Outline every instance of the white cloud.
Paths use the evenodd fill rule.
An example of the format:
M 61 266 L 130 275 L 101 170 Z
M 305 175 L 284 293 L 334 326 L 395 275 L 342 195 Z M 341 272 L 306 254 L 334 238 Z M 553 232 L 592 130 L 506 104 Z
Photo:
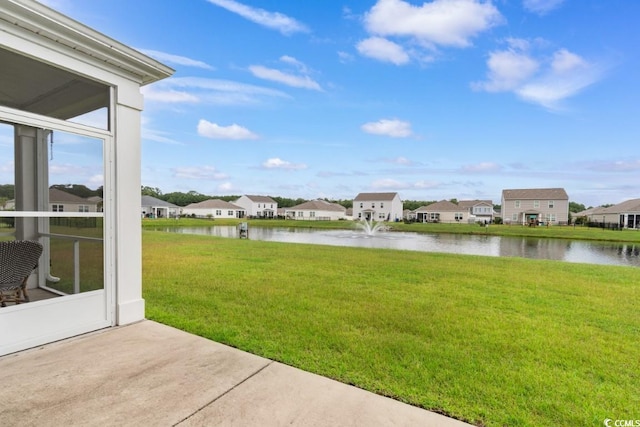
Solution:
M 288 55 L 282 55 L 278 60 L 294 69 L 291 71 L 284 71 L 257 65 L 250 66 L 249 69 L 255 77 L 280 83 L 293 87 L 303 88 L 322 91 L 321 86 L 313 79 L 308 75 L 313 72 L 304 63 L 293 57 Z
M 162 89 L 160 85 L 149 85 L 141 88 L 141 92 L 145 99 L 165 103 L 195 103 L 199 102 L 199 98 L 193 94 L 183 91 L 179 91 L 172 89 Z
M 523 4 L 524 8 L 530 12 L 535 13 L 539 15 L 544 15 L 554 9 L 559 8 L 565 0 L 523 0 Z
M 341 63 L 347 63 L 353 61 L 354 59 L 353 55 L 347 52 L 342 51 L 338 51 L 337 54 L 339 59 Z
M 228 175 L 224 173 L 218 171 L 215 167 L 211 166 L 203 166 L 199 167 L 178 167 L 172 169 L 173 177 L 178 178 L 190 179 L 199 180 L 220 180 L 227 179 Z
M 416 40 L 426 46 L 441 46 L 464 47 L 469 46 L 471 38 L 503 22 L 503 17 L 492 3 L 475 0 L 434 0 L 430 2 L 425 2 L 419 7 L 402 0 L 380 0 L 365 14 L 365 27 L 372 34 L 383 36 L 391 36 L 408 37 Z
M 396 164 L 400 165 L 404 165 L 409 166 L 414 164 L 414 162 L 404 157 L 401 156 L 393 159 L 390 159 L 390 162 Z
M 287 35 L 299 32 L 309 32 L 308 28 L 303 24 L 292 18 L 278 12 L 272 12 L 259 8 L 248 6 L 233 0 L 207 0 L 213 4 L 219 6 L 231 12 L 235 13 L 248 20 L 267 28 L 279 31 L 283 34 Z
M 251 65 L 249 68 L 253 75 L 259 78 L 280 83 L 293 87 L 322 91 L 322 89 L 319 84 L 307 75 L 296 75 L 258 65 Z
M 286 161 L 279 158 L 270 158 L 262 163 L 262 167 L 266 169 L 274 169 L 295 170 L 299 170 L 306 169 L 307 165 L 301 163 L 297 164 Z
M 422 180 L 417 182 L 414 185 L 415 188 L 420 189 L 427 189 L 436 188 L 440 186 L 440 183 L 433 181 L 426 181 Z
M 200 68 L 205 69 L 212 70 L 215 68 L 202 61 L 196 60 L 182 56 L 170 54 L 164 52 L 146 49 L 137 49 L 141 52 L 161 62 L 170 64 L 174 64 L 184 66 Z
M 408 122 L 395 119 L 382 119 L 376 122 L 369 122 L 362 125 L 361 128 L 364 132 L 379 135 L 384 135 L 396 138 L 402 138 L 412 136 L 411 124 Z
M 224 182 L 217 186 L 217 190 L 221 192 L 232 192 L 236 190 L 236 187 L 230 182 Z
M 531 46 L 525 40 L 509 39 L 510 47 L 505 50 L 491 52 L 487 63 L 487 80 L 471 83 L 471 87 L 476 90 L 483 90 L 489 92 L 512 92 L 525 101 L 537 104 L 551 110 L 559 109 L 562 101 L 576 95 L 602 78 L 602 70 L 595 64 L 590 63 L 580 56 L 565 49 L 559 49 L 551 55 L 537 54 L 531 51 Z
M 259 86 L 240 83 L 235 81 L 194 77 L 175 77 L 163 80 L 142 88 L 143 93 L 147 99 L 165 103 L 209 103 L 219 105 L 247 105 L 258 104 L 265 98 L 290 98 L 290 96 L 281 91 Z
M 361 55 L 386 62 L 390 62 L 399 65 L 407 64 L 410 60 L 409 55 L 404 51 L 403 47 L 398 44 L 381 37 L 371 37 L 359 42 L 356 46 L 357 49 Z
M 487 61 L 488 71 L 488 81 L 471 84 L 474 88 L 491 92 L 509 91 L 517 88 L 525 81 L 537 72 L 539 64 L 535 59 L 524 53 L 512 50 L 491 52 Z
M 203 119 L 201 119 L 198 124 L 197 130 L 199 135 L 205 137 L 213 139 L 240 140 L 253 139 L 257 139 L 258 135 L 243 127 L 236 124 L 233 124 L 229 126 L 221 126 Z
M 399 190 L 406 189 L 412 187 L 408 184 L 392 179 L 386 178 L 388 179 L 380 179 L 372 182 L 371 187 L 377 190 Z
M 491 162 L 480 162 L 482 163 L 473 164 L 462 166 L 461 171 L 474 173 L 491 172 L 499 171 L 503 168 L 499 164 Z

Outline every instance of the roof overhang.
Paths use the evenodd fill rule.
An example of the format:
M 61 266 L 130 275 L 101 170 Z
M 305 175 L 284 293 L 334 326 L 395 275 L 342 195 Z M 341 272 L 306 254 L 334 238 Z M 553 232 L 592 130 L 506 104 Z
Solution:
M 3 0 L 0 5 L 0 81 L 7 82 L 0 89 L 0 105 L 62 119 L 67 119 L 108 106 L 110 97 L 108 84 L 89 78 L 94 76 L 82 75 L 70 65 L 66 70 L 64 64 L 47 62 L 33 53 L 27 53 L 22 49 L 25 42 L 53 52 L 57 52 L 71 59 L 85 63 L 109 73 L 134 82 L 142 86 L 171 76 L 174 70 L 147 56 L 51 9 L 33 0 Z

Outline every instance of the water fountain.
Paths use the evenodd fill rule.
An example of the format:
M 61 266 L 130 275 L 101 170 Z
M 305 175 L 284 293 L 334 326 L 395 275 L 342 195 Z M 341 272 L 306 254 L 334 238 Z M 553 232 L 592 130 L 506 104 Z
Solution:
M 386 227 L 383 222 L 374 222 L 373 219 L 363 219 L 358 223 L 356 225 L 357 227 L 363 230 L 366 236 L 374 236 L 379 231 L 385 231 Z

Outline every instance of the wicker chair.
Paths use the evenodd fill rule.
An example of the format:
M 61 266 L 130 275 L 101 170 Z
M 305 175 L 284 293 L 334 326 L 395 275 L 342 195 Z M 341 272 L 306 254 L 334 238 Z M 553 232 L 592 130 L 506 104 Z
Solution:
M 30 302 L 26 289 L 27 280 L 29 276 L 37 266 L 39 258 L 43 250 L 42 246 L 39 242 L 26 240 L 16 240 L 0 242 L 0 307 L 5 307 L 7 302 L 12 302 L 16 304 L 23 302 Z

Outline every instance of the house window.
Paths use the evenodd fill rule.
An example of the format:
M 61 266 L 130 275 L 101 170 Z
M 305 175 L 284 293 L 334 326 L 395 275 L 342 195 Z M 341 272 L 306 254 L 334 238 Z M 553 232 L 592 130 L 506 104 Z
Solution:
M 380 208 L 384 208 L 384 204 L 382 201 L 380 204 Z
M 362 201 L 360 204 L 360 208 L 363 208 L 363 204 Z
M 554 207 L 554 202 L 553 200 L 549 200 L 548 203 L 548 208 L 553 209 Z
M 358 218 L 361 219 L 362 217 L 362 213 L 358 213 Z
M 374 208 L 375 208 L 375 203 L 372 203 L 371 207 Z
M 297 214 L 298 217 L 303 217 L 303 213 L 304 215 L 303 211 L 298 211 Z
M 535 207 L 533 208 L 539 208 L 540 206 L 540 201 L 538 200 L 534 200 L 533 206 Z
M 515 208 L 520 208 L 521 202 L 520 204 L 520 200 L 516 200 L 515 203 Z
M 257 207 L 258 207 L 258 209 L 261 207 L 259 203 Z
M 518 219 L 518 215 L 517 213 L 513 213 L 512 216 L 512 221 L 517 221 Z
M 52 211 L 55 212 L 63 212 L 64 210 L 64 205 L 53 204 L 52 207 Z
M 315 213 L 316 212 L 312 211 L 309 213 L 309 216 L 313 218 L 314 216 L 315 218 Z
M 378 218 L 381 220 L 384 220 L 385 218 L 385 214 L 382 212 L 378 214 Z
M 234 216 L 234 212 L 233 210 L 229 210 L 228 212 L 228 216 Z
M 78 208 L 78 212 L 89 212 L 89 206 L 87 205 L 79 205 Z
M 463 218 L 463 214 L 461 213 L 455 213 L 454 217 L 456 221 L 461 221 Z
M 215 211 L 216 216 L 221 216 L 222 214 L 221 215 L 221 210 L 216 210 L 216 213 Z

